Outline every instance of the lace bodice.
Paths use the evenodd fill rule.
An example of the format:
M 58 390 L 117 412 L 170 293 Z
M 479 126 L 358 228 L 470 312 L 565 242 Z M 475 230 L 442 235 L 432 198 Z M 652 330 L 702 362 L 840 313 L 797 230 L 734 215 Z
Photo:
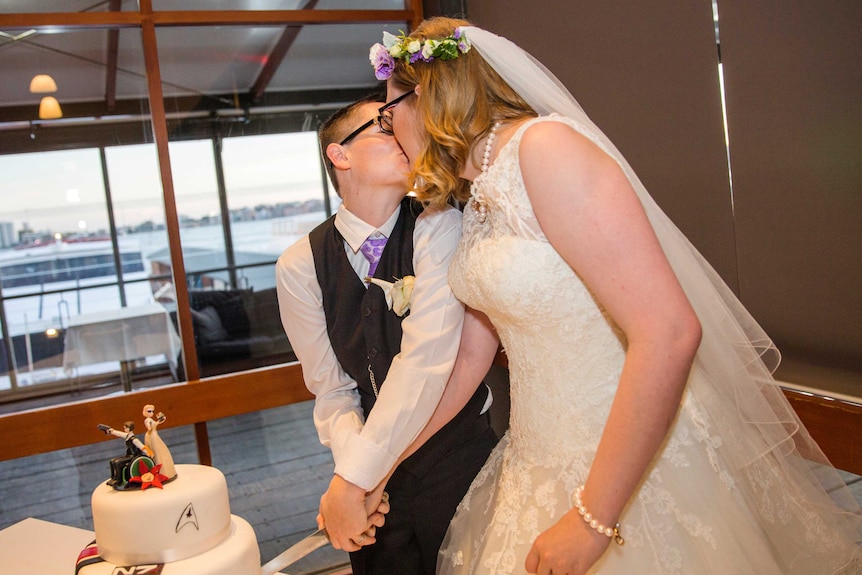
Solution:
M 512 449 L 523 447 L 523 456 L 533 460 L 585 457 L 584 450 L 596 444 L 604 423 L 624 356 L 624 337 L 596 302 L 587 288 L 547 241 L 531 208 L 518 163 L 518 145 L 528 124 L 524 124 L 501 149 L 495 161 L 476 183 L 474 189 L 486 206 L 485 222 L 478 221 L 473 205 L 477 201 L 475 196 L 465 208 L 464 233 L 461 245 L 450 268 L 450 283 L 456 295 L 468 305 L 486 313 L 497 328 L 510 362 L 511 377 Z M 557 424 L 563 418 L 576 422 L 578 442 L 573 442 L 571 430 Z
M 465 206 L 462 241 L 449 269 L 449 282 L 458 299 L 487 315 L 496 328 L 509 359 L 511 415 L 509 429 L 464 498 L 441 551 L 440 575 L 523 574 L 523 561 L 537 535 L 555 523 L 572 506 L 571 495 L 586 479 L 615 394 L 625 356 L 626 338 L 577 275 L 548 242 L 531 207 L 520 171 L 518 149 L 525 130 L 536 121 L 562 121 L 578 129 L 574 122 L 558 115 L 526 121 L 500 150 L 494 163 L 474 182 L 472 200 Z M 815 501 L 825 494 L 808 491 L 810 482 L 796 477 L 774 457 L 748 458 L 740 469 L 738 443 L 733 420 L 723 418 L 736 414 L 736 406 L 717 393 L 699 354 L 671 432 L 621 517 L 626 540 L 625 548 L 612 547 L 589 573 L 605 575 L 616 574 L 757 573 L 761 575 L 856 572 L 859 551 L 846 563 L 854 545 L 836 536 L 830 523 L 836 519 L 822 504 L 799 504 L 809 496 Z M 473 207 L 478 201 L 484 205 L 484 215 Z

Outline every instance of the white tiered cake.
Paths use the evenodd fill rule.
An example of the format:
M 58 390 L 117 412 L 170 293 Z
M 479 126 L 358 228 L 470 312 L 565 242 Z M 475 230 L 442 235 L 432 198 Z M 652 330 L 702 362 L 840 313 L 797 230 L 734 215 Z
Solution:
M 92 508 L 96 542 L 81 553 L 77 562 L 76 575 L 110 575 L 117 572 L 142 574 L 157 573 L 164 575 L 259 575 L 261 569 L 259 548 L 253 528 L 243 519 L 230 513 L 227 484 L 223 474 L 218 469 L 200 465 L 177 465 L 177 477 L 160 488 L 154 487 L 138 490 L 116 490 L 105 481 L 92 494 Z

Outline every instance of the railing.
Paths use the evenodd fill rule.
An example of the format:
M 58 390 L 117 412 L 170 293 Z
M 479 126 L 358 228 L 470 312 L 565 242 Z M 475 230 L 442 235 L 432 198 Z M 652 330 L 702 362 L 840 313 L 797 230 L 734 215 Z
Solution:
M 153 403 L 172 416 L 166 427 L 203 423 L 212 420 L 281 406 L 313 398 L 304 385 L 299 364 L 284 365 L 126 393 L 114 396 L 15 413 L 0 417 L 0 434 L 4 439 L 0 444 L 0 461 L 94 443 L 105 439 L 94 431 L 97 422 L 115 420 L 117 413 L 137 413 L 146 403 Z M 198 431 L 198 451 L 201 463 L 209 463 L 209 449 L 204 430 L 203 435 Z
M 209 463 L 209 447 L 206 436 L 205 421 L 282 406 L 313 398 L 304 385 L 299 363 L 292 363 L 278 366 L 122 394 L 117 396 L 0 416 L 0 461 L 97 442 L 104 439 L 92 430 L 96 422 L 113 420 L 116 413 L 136 413 L 144 404 L 153 403 L 171 414 L 170 426 L 196 424 L 199 456 L 202 463 Z M 862 476 L 862 405 L 846 400 L 787 389 L 785 393 L 800 418 L 834 466 Z

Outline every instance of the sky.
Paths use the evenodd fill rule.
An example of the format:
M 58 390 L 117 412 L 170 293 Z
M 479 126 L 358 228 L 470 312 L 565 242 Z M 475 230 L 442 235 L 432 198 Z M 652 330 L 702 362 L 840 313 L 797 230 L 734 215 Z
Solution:
M 0 221 L 12 222 L 16 233 L 25 222 L 35 231 L 68 232 L 72 231 L 93 232 L 109 228 L 98 149 L 85 149 L 0 156 L 0 198 Z M 223 158 L 229 209 L 321 197 L 321 172 L 317 149 L 316 131 L 224 139 Z M 155 145 L 133 145 L 106 148 L 107 165 L 117 227 L 132 226 L 146 221 L 165 222 Z M 212 148 L 209 140 L 174 143 L 170 145 L 171 163 L 178 213 L 194 218 L 218 213 L 217 185 Z

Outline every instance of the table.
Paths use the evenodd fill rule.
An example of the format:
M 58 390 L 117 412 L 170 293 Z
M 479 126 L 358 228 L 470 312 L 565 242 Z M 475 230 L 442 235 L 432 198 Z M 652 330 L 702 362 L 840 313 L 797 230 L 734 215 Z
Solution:
M 75 563 L 81 551 L 96 538 L 92 531 L 62 525 L 33 518 L 27 518 L 0 531 L 0 558 L 2 558 L 2 573 L 13 575 L 69 575 L 75 571 Z M 348 569 L 344 574 L 350 574 Z M 282 572 L 278 575 L 288 575 Z
M 131 375 L 133 362 L 139 358 L 156 355 L 165 355 L 174 373 L 178 354 L 181 349 L 181 341 L 167 310 L 161 304 L 153 303 L 148 305 L 123 308 L 79 315 L 71 318 L 65 332 L 63 366 L 70 371 L 82 365 L 119 360 L 121 367 L 121 380 L 126 391 L 131 391 Z
M 76 560 L 80 552 L 94 540 L 94 532 L 32 518 L 27 518 L 0 531 L 0 557 L 2 557 L 2 572 L 10 574 L 68 575 L 74 573 Z

